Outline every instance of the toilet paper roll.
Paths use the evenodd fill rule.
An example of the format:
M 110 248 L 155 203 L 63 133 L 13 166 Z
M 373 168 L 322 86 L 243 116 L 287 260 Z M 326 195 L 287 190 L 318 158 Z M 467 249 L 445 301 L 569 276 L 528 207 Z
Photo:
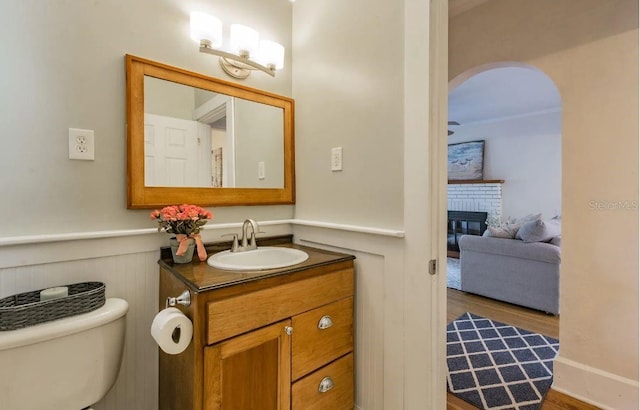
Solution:
M 40 291 L 40 300 L 43 301 L 48 300 L 52 300 L 68 296 L 68 287 L 54 287 L 50 288 Z
M 189 345 L 191 341 L 193 333 L 193 325 L 189 318 L 184 315 L 178 308 L 170 307 L 159 312 L 154 319 L 151 326 L 151 335 L 162 350 L 166 353 L 171 355 L 182 353 Z

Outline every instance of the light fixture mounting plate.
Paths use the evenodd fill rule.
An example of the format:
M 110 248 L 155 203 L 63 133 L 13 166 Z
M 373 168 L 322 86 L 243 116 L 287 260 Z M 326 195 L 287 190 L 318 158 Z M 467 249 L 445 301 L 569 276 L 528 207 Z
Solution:
M 240 63 L 236 63 L 236 62 L 225 58 L 224 56 L 219 58 L 220 65 L 224 72 L 231 76 L 235 78 L 241 79 L 245 79 L 251 74 L 251 70 L 247 68 L 242 67 Z

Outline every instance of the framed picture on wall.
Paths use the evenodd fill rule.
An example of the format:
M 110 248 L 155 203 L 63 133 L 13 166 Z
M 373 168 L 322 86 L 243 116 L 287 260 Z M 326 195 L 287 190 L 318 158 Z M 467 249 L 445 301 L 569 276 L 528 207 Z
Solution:
M 448 180 L 483 180 L 483 168 L 484 140 L 475 141 L 453 144 L 448 145 Z

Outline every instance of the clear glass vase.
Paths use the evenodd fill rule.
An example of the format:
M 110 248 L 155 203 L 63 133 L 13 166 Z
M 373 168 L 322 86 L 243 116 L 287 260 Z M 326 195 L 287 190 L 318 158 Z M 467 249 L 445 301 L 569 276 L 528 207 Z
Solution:
M 178 240 L 174 237 L 169 239 L 173 259 L 174 263 L 179 264 L 184 264 L 192 262 L 193 256 L 196 246 L 195 240 L 192 238 L 187 238 L 188 244 L 186 251 L 183 255 L 178 255 L 176 254 L 178 250 L 179 244 Z

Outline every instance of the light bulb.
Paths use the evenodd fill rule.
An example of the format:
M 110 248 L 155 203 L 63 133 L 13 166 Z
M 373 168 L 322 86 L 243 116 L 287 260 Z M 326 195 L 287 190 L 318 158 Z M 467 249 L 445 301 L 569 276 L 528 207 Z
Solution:
M 201 40 L 206 40 L 210 42 L 212 47 L 217 48 L 222 45 L 222 24 L 220 20 L 214 16 L 201 12 L 192 12 L 190 16 L 190 35 L 192 39 L 198 43 L 201 43 Z
M 238 24 L 232 24 L 230 27 L 230 47 L 231 51 L 243 57 L 249 58 L 253 54 L 257 53 L 259 45 L 259 33 L 255 30 L 246 26 Z
M 284 66 L 284 55 L 285 51 L 283 46 L 280 44 L 272 41 L 266 40 L 261 40 L 259 52 L 257 57 L 257 61 L 261 64 L 268 67 L 273 67 L 276 69 L 282 69 Z

